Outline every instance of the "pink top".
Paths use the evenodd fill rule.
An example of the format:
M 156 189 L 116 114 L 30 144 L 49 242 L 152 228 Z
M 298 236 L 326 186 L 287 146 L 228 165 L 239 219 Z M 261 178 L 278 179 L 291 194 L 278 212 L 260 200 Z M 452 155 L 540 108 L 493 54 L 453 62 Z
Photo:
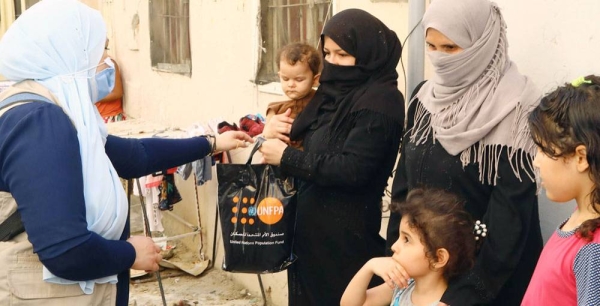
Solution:
M 592 241 L 588 242 L 574 234 L 576 229 L 568 232 L 562 231 L 559 227 L 548 240 L 540 256 L 535 270 L 523 300 L 522 305 L 600 305 L 600 228 L 595 231 Z

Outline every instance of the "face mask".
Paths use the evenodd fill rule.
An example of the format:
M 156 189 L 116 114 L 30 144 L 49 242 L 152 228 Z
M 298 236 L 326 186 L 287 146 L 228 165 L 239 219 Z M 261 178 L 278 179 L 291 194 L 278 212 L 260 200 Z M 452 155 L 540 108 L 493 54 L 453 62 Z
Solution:
M 431 63 L 435 69 L 439 69 L 446 66 L 449 62 L 449 58 L 450 59 L 452 55 L 439 51 L 427 51 L 427 55 L 430 59 Z
M 90 89 L 91 100 L 95 103 L 101 100 L 106 97 L 109 93 L 113 91 L 115 84 L 115 72 L 114 65 L 110 58 L 105 58 L 104 63 L 109 66 L 109 67 L 95 74 L 95 76 L 91 78 L 89 83 Z

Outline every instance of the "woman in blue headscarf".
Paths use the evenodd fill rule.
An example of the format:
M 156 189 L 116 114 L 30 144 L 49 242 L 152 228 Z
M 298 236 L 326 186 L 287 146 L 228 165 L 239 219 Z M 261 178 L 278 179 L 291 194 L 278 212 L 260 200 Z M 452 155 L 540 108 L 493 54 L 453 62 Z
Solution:
M 26 232 L 11 236 L 0 243 L 0 305 L 128 305 L 128 273 L 130 268 L 155 272 L 161 259 L 160 250 L 148 237 L 129 237 L 128 208 L 125 193 L 119 179 L 138 177 L 199 159 L 216 151 L 227 150 L 252 140 L 242 132 L 231 132 L 212 137 L 195 137 L 187 139 L 124 139 L 109 135 L 93 103 L 100 100 L 110 92 L 116 80 L 111 62 L 100 62 L 106 39 L 106 29 L 100 13 L 75 0 L 45 0 L 31 7 L 13 24 L 0 41 L 0 74 L 17 83 L 0 95 L 0 230 L 7 224 L 6 219 L 18 211 Z

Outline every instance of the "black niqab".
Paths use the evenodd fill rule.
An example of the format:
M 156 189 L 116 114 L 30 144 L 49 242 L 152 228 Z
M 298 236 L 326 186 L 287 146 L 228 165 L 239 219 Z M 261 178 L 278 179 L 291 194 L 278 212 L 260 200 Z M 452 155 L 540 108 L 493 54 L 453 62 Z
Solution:
M 329 37 L 345 51 L 356 58 L 356 64 L 352 66 L 342 66 L 331 64 L 325 61 L 321 75 L 319 88 L 313 99 L 296 119 L 290 135 L 292 139 L 300 139 L 311 125 L 324 113 L 330 114 L 328 119 L 332 135 L 335 136 L 335 132 L 350 114 L 365 109 L 381 113 L 393 120 L 402 124 L 404 116 L 403 98 L 398 89 L 396 67 L 399 62 L 401 54 L 401 44 L 396 34 L 378 19 L 365 11 L 357 9 L 349 9 L 340 12 L 332 17 L 327 23 L 321 36 L 321 51 L 323 52 L 324 36 Z

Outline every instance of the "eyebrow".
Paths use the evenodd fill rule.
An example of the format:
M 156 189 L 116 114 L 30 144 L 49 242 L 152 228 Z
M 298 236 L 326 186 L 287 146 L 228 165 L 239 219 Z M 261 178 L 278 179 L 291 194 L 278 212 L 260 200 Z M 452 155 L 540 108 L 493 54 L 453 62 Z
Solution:
M 444 43 L 439 46 L 441 47 L 458 47 L 458 45 L 454 43 L 455 44 L 449 43 Z M 434 44 L 429 41 L 425 40 L 426 43 L 430 45 L 435 46 L 435 44 Z
M 348 53 L 340 47 L 340 48 L 335 49 L 331 49 L 324 47 L 323 49 L 327 51 L 334 52 L 344 52 Z
M 458 45 L 456 44 L 442 44 L 442 47 L 458 47 Z
M 402 231 L 401 230 L 402 235 L 403 233 L 404 235 L 409 237 L 412 238 L 412 234 L 411 236 L 408 232 Z

